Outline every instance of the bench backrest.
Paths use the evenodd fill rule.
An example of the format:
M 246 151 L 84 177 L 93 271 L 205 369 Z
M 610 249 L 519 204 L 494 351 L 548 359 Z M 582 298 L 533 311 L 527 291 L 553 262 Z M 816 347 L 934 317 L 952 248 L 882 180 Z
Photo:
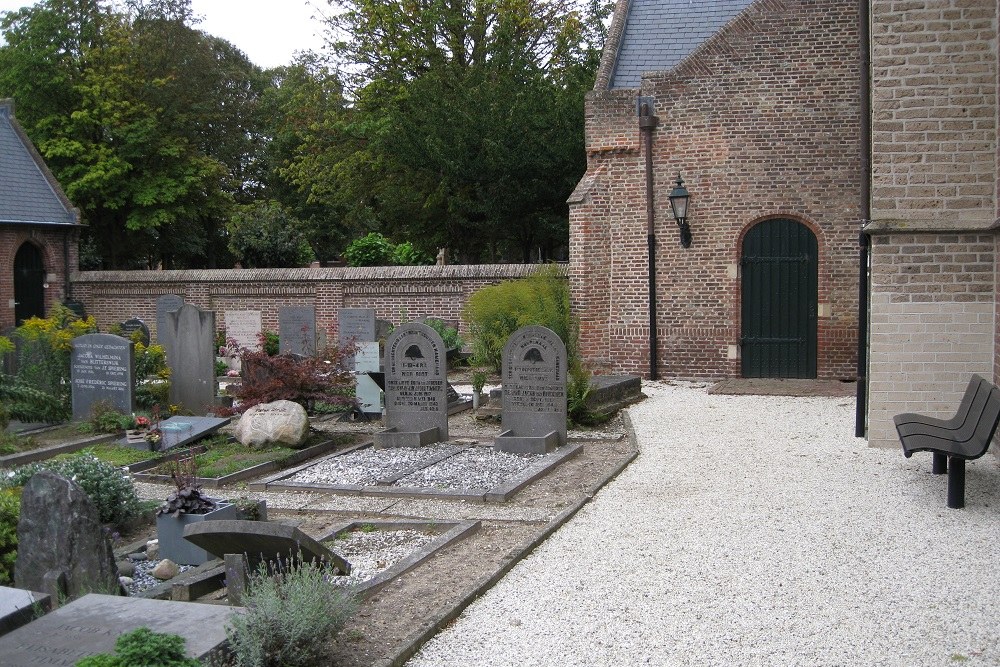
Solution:
M 972 436 L 964 442 L 959 444 L 957 453 L 966 458 L 973 459 L 982 456 L 987 450 L 1000 423 L 1000 388 L 994 387 L 990 392 L 985 408 Z
M 957 441 L 966 441 L 972 439 L 983 419 L 995 387 L 989 382 L 980 378 L 981 382 L 962 423 L 955 431 L 953 437 Z

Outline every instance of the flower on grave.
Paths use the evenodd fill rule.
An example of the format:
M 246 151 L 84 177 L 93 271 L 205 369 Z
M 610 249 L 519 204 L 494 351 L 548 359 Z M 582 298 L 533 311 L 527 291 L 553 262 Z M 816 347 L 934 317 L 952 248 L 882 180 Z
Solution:
M 135 428 L 138 429 L 148 429 L 150 425 L 150 421 L 148 417 L 142 416 L 137 416 L 134 418 Z
M 231 369 L 226 372 L 226 376 L 229 377 L 238 377 L 240 376 L 240 372 L 236 370 L 232 369 Z
M 145 441 L 155 444 L 160 442 L 162 435 L 160 429 L 154 429 L 145 434 Z

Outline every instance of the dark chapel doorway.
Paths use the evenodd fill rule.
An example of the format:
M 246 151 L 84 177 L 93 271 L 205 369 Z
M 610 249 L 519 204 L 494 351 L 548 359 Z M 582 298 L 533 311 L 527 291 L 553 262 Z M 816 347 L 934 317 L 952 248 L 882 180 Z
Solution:
M 23 321 L 35 316 L 43 318 L 45 314 L 44 297 L 44 283 L 45 271 L 42 259 L 42 254 L 38 247 L 29 242 L 25 242 L 18 250 L 15 257 L 14 268 L 15 325 L 20 326 Z
M 744 238 L 741 259 L 741 360 L 743 378 L 816 378 L 817 372 L 818 247 L 816 237 L 808 227 L 791 219 L 776 218 L 763 221 L 751 228 Z

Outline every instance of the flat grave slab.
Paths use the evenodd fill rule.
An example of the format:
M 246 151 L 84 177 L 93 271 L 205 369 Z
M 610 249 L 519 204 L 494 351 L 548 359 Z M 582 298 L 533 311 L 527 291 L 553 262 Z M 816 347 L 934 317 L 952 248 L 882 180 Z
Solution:
M 187 525 L 184 530 L 183 538 L 221 559 L 227 554 L 245 554 L 252 569 L 260 562 L 288 555 L 295 556 L 300 553 L 304 561 L 319 560 L 332 564 L 343 574 L 350 574 L 351 565 L 340 556 L 295 527 L 279 523 L 241 520 L 216 520 Z
M 228 417 L 174 416 L 160 422 L 160 429 L 162 433 L 162 438 L 155 450 L 161 451 L 184 446 L 217 431 L 232 420 Z M 140 442 L 130 442 L 126 437 L 118 440 L 119 444 L 139 449 L 149 449 L 149 444 L 144 441 Z
M 92 594 L 88 594 L 34 621 L 0 637 L 0 665 L 15 667 L 31 665 L 54 665 L 70 667 L 85 657 L 101 653 L 113 653 L 118 635 L 145 626 L 156 632 L 176 634 L 185 638 L 187 655 L 202 659 L 222 645 L 226 638 L 225 627 L 229 618 L 238 608 Z
M 47 594 L 16 588 L 0 586 L 0 635 L 6 634 L 30 621 L 36 616 L 49 611 L 51 604 L 51 596 Z
M 489 459 L 502 457 L 509 463 L 514 455 L 498 452 L 487 446 L 476 446 L 473 441 L 465 443 L 449 442 L 418 448 L 375 449 L 368 443 L 298 467 L 285 470 L 247 485 L 251 491 L 316 491 L 364 496 L 391 497 L 436 498 L 477 502 L 505 502 L 530 483 L 547 474 L 563 462 L 579 454 L 584 446 L 580 444 L 565 445 L 550 453 L 521 457 L 523 463 L 510 469 L 506 475 L 478 475 L 478 470 L 497 468 Z M 324 466 L 331 468 L 328 474 L 309 475 L 310 468 L 322 471 Z M 394 457 L 390 462 L 384 457 Z

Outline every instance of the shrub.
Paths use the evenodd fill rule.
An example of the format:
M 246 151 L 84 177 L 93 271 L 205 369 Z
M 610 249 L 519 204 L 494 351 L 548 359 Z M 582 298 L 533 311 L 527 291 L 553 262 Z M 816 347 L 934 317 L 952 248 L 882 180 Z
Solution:
M 260 334 L 260 346 L 267 355 L 272 356 L 279 354 L 280 346 L 279 334 L 269 331 L 265 331 Z
M 456 328 L 448 325 L 442 319 L 430 318 L 424 320 L 425 324 L 436 331 L 442 338 L 446 350 L 460 349 L 464 346 L 464 342 Z
M 243 601 L 247 613 L 232 617 L 227 636 L 238 667 L 306 667 L 326 664 L 328 641 L 340 631 L 356 610 L 356 602 L 347 592 L 332 583 L 328 569 L 322 564 L 312 562 L 306 563 L 288 560 L 272 566 L 272 573 L 264 563 L 248 579 L 248 589 Z
M 90 417 L 87 423 L 91 432 L 100 433 L 108 433 L 112 434 L 120 432 L 134 427 L 134 418 L 130 415 L 125 415 L 117 410 L 107 401 L 98 401 L 93 405 Z
M 166 405 L 168 401 L 170 369 L 167 364 L 164 348 L 160 345 L 154 344 L 147 346 L 135 339 L 139 336 L 138 332 L 132 336 L 135 343 L 135 399 L 138 406 L 149 409 L 154 405 Z
M 406 241 L 395 246 L 393 253 L 393 261 L 396 265 L 405 266 L 409 266 L 430 265 L 434 263 L 434 259 L 428 254 L 418 249 L 410 242 Z
M 76 667 L 199 667 L 201 663 L 193 658 L 186 657 L 185 648 L 185 639 L 179 635 L 156 633 L 144 626 L 123 634 L 116 639 L 115 654 L 100 654 L 88 657 L 76 663 Z
M 394 256 L 394 246 L 386 237 L 377 232 L 372 232 L 362 238 L 356 239 L 349 244 L 344 253 L 344 258 L 348 265 L 353 267 L 370 266 L 387 266 L 393 264 Z
M 286 267 L 306 266 L 315 259 L 315 254 L 306 239 L 303 222 L 276 201 L 271 200 L 241 207 L 226 226 L 229 236 L 229 249 L 245 268 Z
M 15 419 L 26 422 L 42 422 L 53 423 L 62 421 L 70 415 L 66 404 L 62 398 L 30 386 L 22 382 L 16 377 L 0 373 L 0 411 L 4 412 L 7 419 Z
M 127 474 L 117 467 L 102 461 L 92 454 L 67 459 L 43 461 L 18 468 L 8 473 L 2 481 L 4 487 L 22 487 L 32 475 L 42 470 L 49 470 L 61 476 L 74 481 L 85 491 L 98 509 L 101 522 L 122 526 L 139 512 L 139 502 L 133 483 Z
M 568 283 L 556 266 L 550 266 L 542 269 L 530 277 L 483 288 L 472 294 L 462 314 L 469 326 L 474 363 L 490 365 L 496 373 L 500 373 L 502 350 L 511 334 L 523 326 L 540 325 L 549 328 L 562 339 L 567 348 L 569 365 L 572 369 L 576 365 L 577 327 L 571 315 Z
M 242 350 L 240 355 L 242 368 L 242 380 L 238 388 L 230 387 L 230 392 L 238 402 L 235 412 L 242 413 L 254 405 L 281 400 L 289 400 L 300 404 L 309 412 L 317 402 L 336 404 L 353 404 L 353 375 L 345 370 L 343 362 L 346 352 L 338 348 L 329 348 L 319 356 L 299 359 L 291 355 L 269 356 L 266 351 Z
M 20 501 L 20 491 L 16 489 L 2 489 L 0 493 L 0 585 L 10 585 L 13 581 L 14 565 L 16 560 L 18 539 L 17 534 L 17 527 L 19 519 Z

